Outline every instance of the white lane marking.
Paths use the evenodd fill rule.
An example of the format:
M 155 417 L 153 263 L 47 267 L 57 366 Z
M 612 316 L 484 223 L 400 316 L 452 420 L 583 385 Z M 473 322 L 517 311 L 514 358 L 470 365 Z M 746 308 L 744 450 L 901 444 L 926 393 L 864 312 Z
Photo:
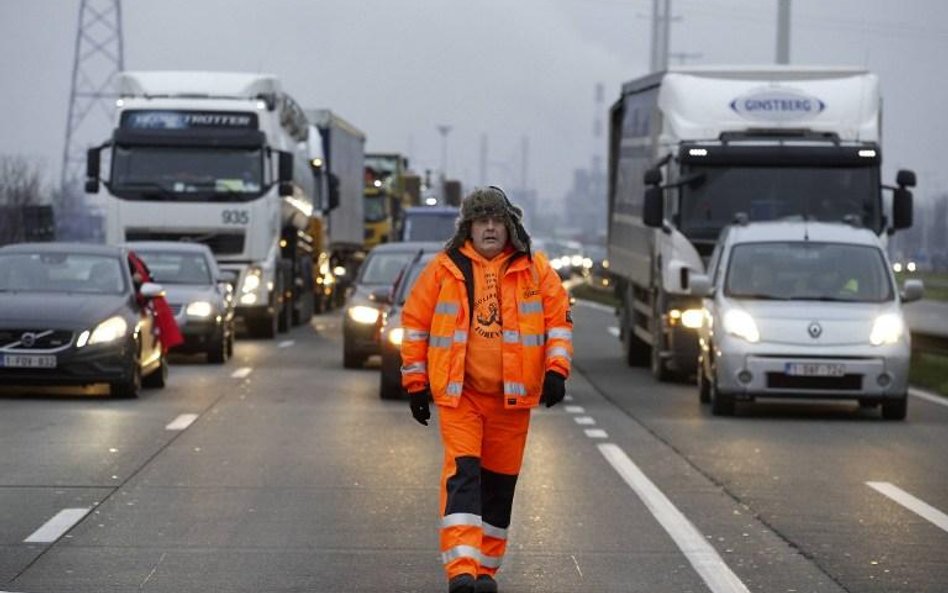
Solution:
M 913 396 L 939 405 L 948 406 L 948 398 L 943 397 L 915 388 L 910 388 L 909 393 Z
M 293 346 L 296 342 L 293 340 L 287 340 L 280 342 L 278 345 L 279 348 L 285 348 Z
M 177 417 L 170 423 L 165 426 L 165 430 L 179 431 L 187 428 L 200 416 L 197 414 L 193 414 L 189 413 L 187 414 L 182 414 Z
M 572 405 L 568 405 L 564 408 L 567 413 L 574 414 L 581 414 L 585 412 L 584 406 Z
M 56 541 L 89 513 L 92 508 L 68 508 L 60 511 L 32 534 L 24 540 L 24 543 L 51 543 Z
M 587 437 L 595 439 L 603 439 L 608 438 L 608 434 L 605 430 L 596 428 L 597 429 L 585 429 L 585 433 Z
M 579 416 L 574 418 L 575 422 L 580 425 L 595 425 L 596 423 L 595 419 L 589 416 Z
M 573 396 L 568 394 L 564 396 L 564 401 L 571 402 L 569 401 L 573 401 Z
M 607 306 L 596 302 L 579 299 L 577 299 L 576 304 L 589 308 L 595 309 L 604 312 L 615 314 L 615 307 Z
M 867 485 L 898 503 L 934 524 L 948 533 L 948 515 L 892 484 L 888 482 L 866 481 Z
M 717 552 L 697 529 L 645 475 L 619 446 L 610 443 L 598 444 L 600 452 L 638 496 L 657 520 L 671 537 L 699 575 L 713 593 L 749 593 L 748 589 L 732 570 L 726 565 Z
M 245 378 L 254 370 L 250 367 L 241 367 L 233 372 L 231 375 L 232 378 Z

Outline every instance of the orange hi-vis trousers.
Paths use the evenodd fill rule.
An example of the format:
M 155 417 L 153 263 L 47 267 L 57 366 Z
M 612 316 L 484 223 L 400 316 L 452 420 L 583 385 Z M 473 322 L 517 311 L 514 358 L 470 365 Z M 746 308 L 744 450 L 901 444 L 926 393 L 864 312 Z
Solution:
M 507 530 L 509 526 L 515 488 L 522 461 L 530 419 L 530 409 L 505 409 L 502 394 L 487 395 L 464 389 L 456 408 L 439 406 L 438 412 L 444 450 L 444 460 L 441 478 L 440 506 L 442 513 L 440 536 L 440 550 L 448 579 L 463 573 L 494 575 L 500 567 L 507 545 Z

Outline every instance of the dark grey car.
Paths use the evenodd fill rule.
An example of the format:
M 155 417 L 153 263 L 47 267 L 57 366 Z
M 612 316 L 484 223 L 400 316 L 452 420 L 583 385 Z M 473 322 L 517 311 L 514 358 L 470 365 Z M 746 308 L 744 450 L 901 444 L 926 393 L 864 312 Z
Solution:
M 168 367 L 155 331 L 155 317 L 147 301 L 162 294 L 162 286 L 146 282 L 136 290 L 131 275 L 127 249 L 121 247 L 54 243 L 27 243 L 0 247 L 0 384 L 20 386 L 79 386 L 107 382 L 114 397 L 136 397 L 142 385 L 164 388 Z
M 185 342 L 173 348 L 173 352 L 206 354 L 208 362 L 222 364 L 233 354 L 235 335 L 235 304 L 232 287 L 218 266 L 209 247 L 200 243 L 157 242 L 130 242 L 126 244 L 147 264 L 154 281 L 159 282 L 165 289 L 166 297 Z

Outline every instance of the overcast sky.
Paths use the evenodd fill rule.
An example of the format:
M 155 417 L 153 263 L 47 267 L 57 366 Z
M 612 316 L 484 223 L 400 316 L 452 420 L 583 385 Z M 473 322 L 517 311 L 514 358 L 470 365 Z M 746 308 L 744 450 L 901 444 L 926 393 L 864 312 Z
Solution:
M 518 188 L 521 174 L 521 137 L 529 138 L 528 182 L 544 199 L 559 200 L 570 184 L 574 168 L 588 165 L 594 151 L 605 152 L 605 139 L 593 139 L 594 118 L 604 118 L 623 81 L 645 74 L 649 63 L 650 0 L 124 0 L 122 7 L 126 68 L 248 71 L 271 72 L 282 78 L 285 89 L 305 107 L 329 107 L 367 133 L 367 150 L 408 152 L 416 170 L 441 167 L 440 123 L 453 126 L 447 138 L 448 174 L 469 186 L 480 182 L 480 136 L 488 137 L 489 182 Z M 948 69 L 948 3 L 943 0 L 792 0 L 792 63 L 866 66 L 879 75 L 884 99 L 883 151 L 887 181 L 893 181 L 895 168 L 913 167 L 919 175 L 919 197 L 948 187 L 943 145 L 948 137 Z M 80 0 L 0 0 L 0 154 L 23 154 L 43 164 L 50 179 L 59 179 Z M 757 64 L 774 62 L 777 0 L 673 0 L 672 52 L 687 54 L 693 64 Z M 103 116 L 88 121 L 83 131 L 104 138 L 111 132 Z M 597 82 L 605 86 L 605 103 L 596 106 L 593 91 Z

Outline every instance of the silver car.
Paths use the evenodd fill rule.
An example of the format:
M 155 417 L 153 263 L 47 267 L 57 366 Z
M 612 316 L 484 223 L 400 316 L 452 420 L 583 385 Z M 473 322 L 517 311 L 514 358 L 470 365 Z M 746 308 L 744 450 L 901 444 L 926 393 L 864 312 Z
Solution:
M 753 401 L 756 397 L 856 399 L 865 407 L 881 404 L 884 419 L 902 419 L 906 416 L 910 344 L 910 337 L 901 310 L 902 303 L 922 298 L 921 281 L 907 280 L 900 295 L 896 288 L 891 268 L 879 238 L 869 230 L 844 224 L 791 221 L 736 224 L 724 229 L 709 263 L 709 276 L 692 275 L 691 292 L 704 297 L 704 317 L 699 330 L 698 389 L 701 402 L 711 402 L 714 415 L 733 415 L 736 399 Z

